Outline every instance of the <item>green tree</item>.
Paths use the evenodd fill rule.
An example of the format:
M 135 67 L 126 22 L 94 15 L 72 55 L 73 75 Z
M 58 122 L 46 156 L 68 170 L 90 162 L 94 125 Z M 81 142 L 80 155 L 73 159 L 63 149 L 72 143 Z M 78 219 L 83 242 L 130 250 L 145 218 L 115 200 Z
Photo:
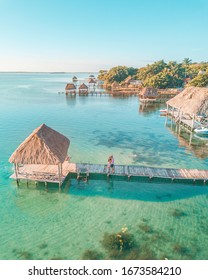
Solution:
M 208 86 L 208 74 L 202 74 L 198 75 L 188 83 L 188 87 L 189 86 L 205 87 Z
M 173 87 L 173 77 L 167 72 L 169 71 L 164 71 L 146 79 L 145 80 L 143 83 L 144 83 L 144 86 L 148 86 L 150 87 L 164 89 L 169 87 Z
M 105 80 L 107 72 L 106 70 L 100 70 L 98 75 L 98 79 L 101 80 Z
M 129 76 L 128 69 L 126 66 L 116 66 L 118 67 L 114 67 L 109 70 L 105 77 L 105 81 L 108 83 L 111 83 L 115 81 L 119 83 L 123 81 Z
M 192 59 L 186 58 L 185 58 L 183 60 L 183 64 L 189 65 L 190 63 L 191 65 Z
M 138 69 L 137 68 L 129 67 L 127 68 L 128 74 L 128 75 L 134 77 L 137 73 Z

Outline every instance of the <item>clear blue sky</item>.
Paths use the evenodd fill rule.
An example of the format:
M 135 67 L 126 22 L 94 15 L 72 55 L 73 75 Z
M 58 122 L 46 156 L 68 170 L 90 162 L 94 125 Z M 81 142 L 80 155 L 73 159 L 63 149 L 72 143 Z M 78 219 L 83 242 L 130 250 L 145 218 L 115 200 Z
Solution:
M 122 65 L 140 67 L 161 59 L 180 61 L 189 56 L 193 61 L 208 61 L 208 0 L 202 0 L 83 0 L 0 0 L 0 71 L 96 71 L 100 69 L 108 69 L 113 66 Z

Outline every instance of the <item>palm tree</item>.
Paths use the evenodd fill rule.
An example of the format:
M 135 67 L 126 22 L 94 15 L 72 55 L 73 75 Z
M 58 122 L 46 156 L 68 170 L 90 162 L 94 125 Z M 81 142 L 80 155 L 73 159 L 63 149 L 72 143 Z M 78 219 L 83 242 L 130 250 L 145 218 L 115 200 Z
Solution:
M 186 58 L 183 59 L 183 64 L 186 64 L 187 65 L 191 63 L 192 61 L 192 59 Z

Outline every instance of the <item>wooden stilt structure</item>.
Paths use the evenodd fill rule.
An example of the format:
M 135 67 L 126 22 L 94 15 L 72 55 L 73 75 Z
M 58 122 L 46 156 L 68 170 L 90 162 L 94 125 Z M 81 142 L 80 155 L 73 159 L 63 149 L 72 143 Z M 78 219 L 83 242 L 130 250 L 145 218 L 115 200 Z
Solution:
M 15 174 L 17 186 L 19 186 L 18 173 L 18 167 L 16 163 L 14 165 Z
M 56 131 L 50 128 L 43 123 L 41 126 L 34 130 L 30 136 L 26 138 L 24 142 L 19 146 L 11 156 L 9 160 L 12 163 L 14 163 L 15 177 L 18 186 L 19 184 L 19 179 L 32 180 L 36 182 L 55 182 L 59 184 L 60 189 L 63 181 L 62 163 L 64 163 L 67 157 L 67 153 L 70 142 L 68 138 Z M 18 172 L 18 164 L 21 164 L 21 172 Z M 53 166 L 57 170 L 54 172 Z M 52 169 L 52 173 L 50 172 Z

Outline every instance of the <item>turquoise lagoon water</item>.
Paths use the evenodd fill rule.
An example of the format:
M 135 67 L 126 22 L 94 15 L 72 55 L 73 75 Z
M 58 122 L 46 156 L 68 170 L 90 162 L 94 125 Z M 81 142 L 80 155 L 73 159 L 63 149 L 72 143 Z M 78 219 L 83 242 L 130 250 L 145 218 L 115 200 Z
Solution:
M 7 163 L 9 157 L 16 148 L 35 128 L 44 123 L 67 136 L 71 141 L 69 152 L 72 161 L 77 162 L 105 163 L 109 155 L 113 154 L 117 164 L 134 164 L 159 167 L 194 168 L 207 169 L 208 163 L 207 139 L 201 139 L 194 136 L 189 146 L 189 135 L 182 131 L 179 137 L 176 132 L 176 127 L 171 127 L 170 123 L 165 127 L 165 117 L 160 117 L 158 111 L 160 107 L 155 106 L 142 108 L 137 97 L 123 98 L 114 98 L 110 96 L 67 97 L 62 93 L 66 83 L 70 81 L 74 73 L 57 74 L 35 73 L 0 73 L 0 219 L 0 259 L 82 259 L 87 250 L 94 250 L 101 259 L 117 258 L 102 246 L 103 237 L 105 233 L 118 233 L 124 225 L 134 237 L 135 243 L 135 248 L 120 257 L 135 259 L 208 259 L 208 190 L 207 186 L 171 183 L 112 181 L 90 180 L 88 184 L 74 180 L 67 182 L 62 192 L 58 192 L 57 186 L 50 186 L 47 192 L 40 183 L 37 189 L 32 182 L 28 189 L 23 182 L 19 189 L 9 177 L 13 171 L 11 164 Z M 88 77 L 89 73 L 75 73 L 81 79 Z

